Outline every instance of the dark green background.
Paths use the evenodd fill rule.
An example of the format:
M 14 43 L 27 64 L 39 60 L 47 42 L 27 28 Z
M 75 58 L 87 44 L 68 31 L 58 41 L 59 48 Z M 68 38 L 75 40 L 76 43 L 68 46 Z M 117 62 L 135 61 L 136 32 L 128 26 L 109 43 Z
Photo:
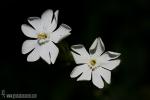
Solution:
M 149 45 L 150 23 L 150 13 L 149 4 L 148 0 L 89 0 L 81 0 L 77 1 L 65 0 L 58 1 L 50 0 L 29 0 L 17 0 L 10 1 L 0 2 L 0 9 L 1 17 L 0 26 L 1 24 L 0 33 L 0 90 L 5 89 L 9 93 L 24 93 L 28 94 L 33 93 L 37 93 L 39 100 L 150 100 L 150 80 L 149 75 L 150 67 L 148 62 L 149 58 Z M 72 35 L 68 37 L 56 45 L 59 47 L 60 51 L 59 55 L 55 64 L 53 65 L 49 65 L 42 60 L 41 59 L 33 63 L 29 63 L 26 61 L 27 55 L 22 55 L 21 52 L 22 43 L 28 38 L 22 34 L 20 25 L 24 23 L 28 24 L 26 18 L 33 16 L 39 16 L 47 9 L 59 10 L 59 21 L 58 26 L 62 23 L 69 25 L 72 29 Z M 71 45 L 78 44 L 84 44 L 87 49 L 89 48 L 94 40 L 97 36 L 100 36 L 105 44 L 106 50 L 118 52 L 122 54 L 120 58 L 122 61 L 120 65 L 116 69 L 112 71 L 112 82 L 110 85 L 106 84 L 104 89 L 99 89 L 94 86 L 91 81 L 89 82 L 76 82 L 76 79 L 70 79 L 70 73 L 76 65 L 72 58 L 69 51 Z

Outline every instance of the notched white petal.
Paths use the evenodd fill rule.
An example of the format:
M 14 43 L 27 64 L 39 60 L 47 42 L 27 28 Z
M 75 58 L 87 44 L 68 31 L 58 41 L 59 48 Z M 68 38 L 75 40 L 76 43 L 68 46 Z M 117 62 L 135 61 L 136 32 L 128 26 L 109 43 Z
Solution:
M 49 46 L 45 44 L 45 45 L 40 46 L 40 54 L 41 58 L 49 64 L 51 64 L 50 54 L 49 50 Z
M 48 46 L 50 54 L 52 64 L 54 64 L 58 55 L 59 51 L 59 50 L 54 43 L 50 42 L 47 44 L 50 46 Z
M 37 40 L 28 40 L 24 41 L 24 42 L 22 46 L 22 54 L 25 54 L 29 52 L 34 49 L 37 43 Z
M 54 18 L 57 22 L 58 18 L 59 10 L 56 10 L 54 14 Z
M 85 64 L 77 66 L 73 69 L 73 70 L 70 75 L 71 78 L 74 78 L 78 76 L 86 70 L 87 68 L 86 69 L 87 65 Z
M 25 36 L 26 34 L 27 37 L 36 38 L 38 37 L 36 37 L 37 31 L 33 29 L 33 28 L 28 25 L 24 24 L 22 24 L 21 27 L 21 29 Z
M 43 29 L 43 30 L 47 30 L 45 31 L 49 30 L 49 27 L 51 27 L 51 24 L 53 16 L 53 11 L 50 9 L 46 10 L 42 15 L 41 18 Z
M 54 17 L 51 23 L 50 32 L 52 32 L 56 29 L 58 21 L 58 17 L 59 11 L 60 10 L 55 11 L 54 16 Z
M 88 62 L 89 58 L 89 57 L 82 56 L 74 52 L 71 52 L 76 63 L 77 64 L 84 64 Z
M 28 21 L 35 29 L 36 30 L 40 32 L 42 31 L 41 20 L 39 17 L 30 17 L 29 16 Z
M 38 50 L 38 48 L 36 48 L 28 55 L 27 60 L 28 62 L 32 62 L 37 61 L 40 57 Z
M 93 72 L 92 70 L 92 81 L 95 86 L 101 89 L 102 88 L 104 87 L 104 83 L 102 79 L 98 70 L 94 70 Z
M 91 73 L 92 71 L 88 66 L 87 64 L 83 72 L 79 78 L 78 77 L 77 81 L 87 81 L 91 80 Z
M 71 34 L 71 32 L 70 34 L 71 29 L 68 25 L 64 24 L 61 24 L 59 28 L 55 31 L 52 33 L 50 38 L 53 42 L 57 43 Z
M 79 64 L 83 63 L 87 63 L 90 58 L 90 56 L 83 45 L 79 44 L 80 45 L 75 45 L 71 46 L 71 49 L 74 51 L 71 52 L 73 56 L 76 63 Z
M 100 74 L 107 83 L 110 84 L 111 82 L 111 72 L 110 71 L 105 69 L 101 67 L 100 67 L 96 70 L 98 70 Z
M 90 54 L 94 56 L 99 56 L 104 52 L 105 48 L 105 47 L 100 37 L 98 37 L 98 39 L 97 37 L 91 46 L 89 50 Z
M 49 9 L 44 12 L 43 13 L 41 16 L 42 20 L 44 21 L 51 21 L 53 16 L 53 11 L 50 9 Z M 50 23 L 51 23 L 52 22 L 50 22 Z
M 70 26 L 69 28 L 69 26 L 65 24 L 61 24 L 61 28 L 62 26 L 66 31 L 70 32 L 72 30 Z
M 90 53 L 94 54 L 94 50 L 95 50 L 98 42 L 97 38 L 96 38 L 91 46 L 89 50 Z
M 101 66 L 109 70 L 113 70 L 115 68 L 120 64 L 121 60 L 119 59 L 116 60 L 106 61 L 102 63 L 101 62 Z
M 72 44 L 71 49 L 80 55 L 85 57 L 89 56 L 88 52 L 87 51 L 83 45 L 81 44 L 77 44 L 79 45 L 73 45 Z
M 118 58 L 121 54 L 122 53 L 111 52 L 113 51 L 109 51 L 105 52 L 105 53 L 101 55 L 101 58 L 105 60 L 105 61 L 108 60 L 114 59 Z

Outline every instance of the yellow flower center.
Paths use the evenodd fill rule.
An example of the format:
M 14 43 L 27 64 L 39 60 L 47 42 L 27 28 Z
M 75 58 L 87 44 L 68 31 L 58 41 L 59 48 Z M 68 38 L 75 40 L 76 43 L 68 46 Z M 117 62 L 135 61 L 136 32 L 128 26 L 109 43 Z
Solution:
M 46 33 L 39 33 L 37 37 L 39 39 L 46 39 L 48 37 Z
M 38 40 L 38 44 L 41 45 L 42 45 L 48 42 L 49 40 L 48 39 L 48 35 L 45 33 L 39 33 L 37 36 Z
M 95 58 L 94 60 L 93 58 L 90 62 L 90 65 L 95 66 L 96 62 Z
M 96 65 L 96 62 L 97 64 L 96 59 L 91 59 L 88 64 L 88 66 L 91 67 L 89 68 L 93 70 L 98 67 Z

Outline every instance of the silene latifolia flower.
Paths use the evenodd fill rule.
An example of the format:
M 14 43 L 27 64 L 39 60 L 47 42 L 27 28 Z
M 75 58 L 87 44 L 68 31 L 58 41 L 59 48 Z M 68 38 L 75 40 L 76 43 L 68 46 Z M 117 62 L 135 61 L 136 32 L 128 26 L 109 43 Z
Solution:
M 93 84 L 97 87 L 99 88 L 103 88 L 104 86 L 103 78 L 109 85 L 111 81 L 111 73 L 110 71 L 117 67 L 120 63 L 120 60 L 115 58 L 118 58 L 120 55 L 120 53 L 116 53 L 111 51 L 104 52 L 105 48 L 103 43 L 100 37 L 98 37 L 93 43 L 90 48 L 88 53 L 83 45 L 79 44 L 80 45 L 74 45 L 70 48 L 74 51 L 71 52 L 73 56 L 76 63 L 76 64 L 80 64 L 74 68 L 71 74 L 70 73 L 71 78 L 74 78 L 78 76 L 80 77 L 76 80 L 79 81 L 83 81 L 83 80 L 87 81 L 92 80 Z
M 64 38 L 71 34 L 71 32 L 70 34 L 71 29 L 70 27 L 64 24 L 61 24 L 56 30 L 58 19 L 58 9 L 57 11 L 53 13 L 53 11 L 49 9 L 50 10 L 46 10 L 41 16 L 41 18 L 37 17 L 30 17 L 29 16 L 28 21 L 31 25 L 31 26 L 24 24 L 21 27 L 22 32 L 28 37 L 32 38 L 32 40 L 27 40 L 23 43 L 22 48 L 22 54 L 26 54 L 30 52 L 30 51 L 32 52 L 28 55 L 27 60 L 28 62 L 32 62 L 37 61 L 40 57 L 44 60 L 49 64 L 54 64 L 59 52 L 59 50 L 54 43 L 57 43 Z

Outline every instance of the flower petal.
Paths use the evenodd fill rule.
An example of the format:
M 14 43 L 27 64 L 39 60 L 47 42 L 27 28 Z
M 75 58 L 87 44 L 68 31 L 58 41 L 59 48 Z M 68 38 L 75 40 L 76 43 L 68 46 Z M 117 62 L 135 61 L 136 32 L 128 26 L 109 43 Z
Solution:
M 104 52 L 105 48 L 103 43 L 100 37 L 98 37 L 98 39 L 97 37 L 91 46 L 89 50 L 90 54 L 94 56 L 99 56 Z
M 22 46 L 22 54 L 25 54 L 29 52 L 35 48 L 37 41 L 38 40 L 28 40 L 24 41 L 24 42 Z
M 105 52 L 105 53 L 101 55 L 101 58 L 106 61 L 109 60 L 118 58 L 121 54 L 119 53 L 114 52 L 110 51 L 109 51 Z
M 40 57 L 39 53 L 38 48 L 36 48 L 28 55 L 27 60 L 28 62 L 32 62 L 37 61 Z
M 28 21 L 37 31 L 41 32 L 42 30 L 41 19 L 38 17 L 30 17 L 29 16 Z
M 86 81 L 91 80 L 91 74 L 92 70 L 89 68 L 87 64 L 84 65 L 87 67 L 85 67 L 83 72 L 79 78 L 78 77 L 77 81 Z
M 96 70 L 96 69 L 92 71 L 92 81 L 95 86 L 99 88 L 103 88 L 104 87 L 104 83 L 100 75 L 99 70 Z
M 36 32 L 37 33 L 38 32 L 29 26 L 25 24 L 22 24 L 21 27 L 21 29 L 24 34 L 25 35 L 32 38 L 37 38 Z
M 58 20 L 58 15 L 59 11 L 57 11 L 59 10 L 55 11 L 53 20 L 52 21 L 50 29 L 50 32 L 52 32 L 56 29 Z
M 48 46 L 49 50 L 52 64 L 54 64 L 58 55 L 59 51 L 59 50 L 53 42 L 49 42 L 48 45 L 49 43 L 49 48 Z
M 86 65 L 88 64 L 84 64 L 82 65 L 76 66 L 73 70 L 70 75 L 71 78 L 74 78 L 78 76 L 86 70 L 88 66 Z
M 110 71 L 105 69 L 101 67 L 100 67 L 96 69 L 103 78 L 109 85 L 111 81 L 111 72 Z
M 49 9 L 47 10 L 42 14 L 41 19 L 43 27 L 43 30 L 48 31 L 51 26 L 51 24 L 53 16 L 53 11 Z
M 65 24 L 64 24 L 60 25 L 60 26 L 57 30 L 50 34 L 51 35 L 50 39 L 54 42 L 57 43 L 63 39 L 71 34 L 71 32 L 70 34 L 71 28 Z
M 109 70 L 112 70 L 117 67 L 120 63 L 120 59 L 116 60 L 114 60 L 102 62 L 100 66 L 105 68 Z
M 73 45 L 71 48 L 72 50 L 76 52 L 77 53 L 71 52 L 76 63 L 77 64 L 87 63 L 89 61 L 90 57 L 90 56 L 83 45 L 79 44 L 80 45 Z
M 40 46 L 40 54 L 41 58 L 49 64 L 51 64 L 50 57 L 49 47 L 48 43 L 46 43 Z

